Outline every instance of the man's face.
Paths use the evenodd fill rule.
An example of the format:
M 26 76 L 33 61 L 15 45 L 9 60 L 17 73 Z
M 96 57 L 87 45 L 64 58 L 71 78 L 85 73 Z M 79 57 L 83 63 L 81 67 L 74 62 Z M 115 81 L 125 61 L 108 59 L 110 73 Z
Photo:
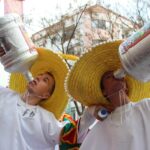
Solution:
M 29 82 L 29 83 L 27 87 L 28 90 L 30 94 L 34 95 L 40 98 L 41 99 L 46 99 L 51 96 L 51 95 L 53 91 L 55 86 L 55 82 L 54 78 L 51 74 L 47 73 L 45 73 L 38 75 L 33 81 Z
M 126 83 L 124 79 L 125 78 L 120 79 L 116 79 L 113 74 L 113 71 L 108 71 L 110 72 L 106 72 L 103 76 L 101 82 L 101 83 L 103 87 L 102 86 L 102 91 L 104 96 L 108 97 L 108 99 L 112 99 L 110 98 L 115 95 L 119 95 L 119 91 L 124 90 L 122 91 L 126 91 L 127 90 Z

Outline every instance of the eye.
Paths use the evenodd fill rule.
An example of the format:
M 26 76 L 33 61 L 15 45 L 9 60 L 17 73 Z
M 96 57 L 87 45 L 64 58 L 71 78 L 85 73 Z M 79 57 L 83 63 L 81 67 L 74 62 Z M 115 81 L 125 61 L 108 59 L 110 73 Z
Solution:
M 47 78 L 42 79 L 44 80 L 44 82 L 48 83 L 49 81 L 49 79 Z

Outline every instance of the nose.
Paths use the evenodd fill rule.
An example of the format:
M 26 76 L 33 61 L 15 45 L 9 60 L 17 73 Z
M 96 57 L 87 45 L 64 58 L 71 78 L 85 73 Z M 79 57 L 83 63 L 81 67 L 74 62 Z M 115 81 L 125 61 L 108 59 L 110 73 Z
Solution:
M 42 80 L 43 76 L 42 75 L 39 75 L 34 79 L 38 81 Z
M 38 76 L 35 78 L 35 81 L 40 81 L 40 78 L 42 77 Z

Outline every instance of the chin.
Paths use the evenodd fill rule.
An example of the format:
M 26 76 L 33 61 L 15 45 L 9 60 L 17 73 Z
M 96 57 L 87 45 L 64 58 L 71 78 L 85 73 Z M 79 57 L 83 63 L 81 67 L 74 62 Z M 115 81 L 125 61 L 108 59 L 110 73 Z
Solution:
M 31 86 L 27 86 L 27 90 L 29 93 L 33 93 L 33 88 Z

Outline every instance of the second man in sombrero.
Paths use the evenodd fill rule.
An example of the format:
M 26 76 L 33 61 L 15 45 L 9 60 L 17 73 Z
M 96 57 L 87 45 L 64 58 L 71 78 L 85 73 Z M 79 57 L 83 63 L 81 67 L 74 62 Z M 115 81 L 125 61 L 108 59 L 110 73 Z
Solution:
M 92 129 L 85 139 L 80 149 L 83 150 L 111 150 L 109 149 L 118 150 L 149 150 L 150 148 L 149 139 L 150 141 L 150 131 L 149 127 L 150 121 L 149 117 L 150 113 L 150 99 L 146 97 L 150 97 L 150 83 L 142 83 L 136 80 L 128 75 L 124 78 L 120 79 L 116 79 L 113 75 L 115 71 L 121 67 L 121 65 L 118 54 L 118 48 L 122 41 L 111 41 L 113 42 L 104 43 L 94 48 L 88 52 L 83 55 L 76 63 L 72 69 L 68 77 L 67 86 L 68 91 L 70 94 L 72 96 L 83 104 L 88 106 L 96 104 L 110 104 L 115 110 L 103 121 L 99 121 Z

